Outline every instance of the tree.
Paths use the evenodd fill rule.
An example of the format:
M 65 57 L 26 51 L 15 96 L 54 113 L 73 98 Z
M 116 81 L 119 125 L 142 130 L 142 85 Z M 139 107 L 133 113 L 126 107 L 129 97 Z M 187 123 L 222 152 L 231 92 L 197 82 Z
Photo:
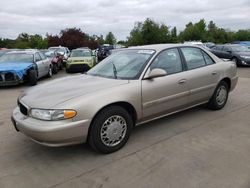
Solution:
M 181 41 L 188 41 L 192 40 L 197 41 L 206 41 L 206 33 L 207 35 L 206 27 L 206 23 L 204 19 L 201 19 L 200 21 L 194 24 L 191 22 L 190 22 L 187 24 L 185 30 L 180 33 L 180 37 L 179 35 Z
M 116 39 L 113 33 L 111 32 L 110 32 L 106 35 L 105 39 L 105 43 L 108 44 L 114 45 L 116 43 Z
M 142 23 L 143 22 L 137 22 L 134 27 L 130 33 L 130 35 L 128 38 L 128 44 L 131 45 L 136 45 L 151 44 L 164 43 L 171 42 L 171 36 L 169 31 L 169 27 L 163 24 L 159 24 L 148 18 Z

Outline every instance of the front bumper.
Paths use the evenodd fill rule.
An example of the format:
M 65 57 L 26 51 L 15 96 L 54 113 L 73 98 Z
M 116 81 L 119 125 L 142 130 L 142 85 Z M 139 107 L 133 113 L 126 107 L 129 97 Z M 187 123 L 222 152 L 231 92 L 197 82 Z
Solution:
M 241 65 L 246 66 L 250 66 L 250 59 L 249 58 L 245 59 L 247 58 L 242 58 L 240 61 Z
M 18 85 L 18 84 L 23 82 L 23 80 L 18 78 L 16 75 L 10 72 L 0 72 L 0 86 L 7 86 Z
M 88 71 L 91 67 L 87 64 L 79 63 L 69 63 L 71 64 L 67 64 L 67 68 L 69 72 L 84 72 Z
M 17 84 L 22 83 L 22 81 L 16 80 L 14 81 L 0 81 L 0 86 L 10 86 L 19 85 Z
M 40 144 L 48 146 L 61 146 L 77 144 L 86 142 L 87 138 L 88 130 L 90 124 L 90 120 L 83 120 L 75 122 L 71 120 L 53 121 L 44 121 L 35 119 L 24 115 L 20 112 L 19 107 L 16 107 L 14 110 L 11 118 L 16 130 L 19 131 L 34 141 Z

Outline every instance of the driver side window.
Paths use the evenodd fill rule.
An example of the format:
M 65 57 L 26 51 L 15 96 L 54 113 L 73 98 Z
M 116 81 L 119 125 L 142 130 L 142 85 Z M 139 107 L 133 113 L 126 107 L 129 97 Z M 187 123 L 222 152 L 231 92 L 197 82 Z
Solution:
M 162 69 L 166 71 L 168 75 L 171 74 L 177 73 L 182 71 L 182 64 L 180 56 L 178 51 L 175 47 L 174 49 L 169 49 L 164 51 L 159 54 L 150 66 L 150 69 L 158 68 Z

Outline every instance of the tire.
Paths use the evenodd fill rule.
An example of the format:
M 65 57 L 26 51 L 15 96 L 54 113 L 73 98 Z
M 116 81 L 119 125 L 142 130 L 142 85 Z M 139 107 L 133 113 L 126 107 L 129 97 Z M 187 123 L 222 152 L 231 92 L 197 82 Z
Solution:
M 53 74 L 53 69 L 51 65 L 50 64 L 49 69 L 47 76 L 49 78 L 51 78 Z
M 228 97 L 229 89 L 228 85 L 225 81 L 221 81 L 216 88 L 213 95 L 210 100 L 208 104 L 208 108 L 212 110 L 218 110 L 222 109 L 225 105 L 227 101 Z
M 92 148 L 98 152 L 108 154 L 116 151 L 123 147 L 127 142 L 129 138 L 133 125 L 133 121 L 131 117 L 127 111 L 123 108 L 119 106 L 110 106 L 100 111 L 94 119 L 91 125 L 88 142 Z M 112 137 L 114 138 L 110 138 L 110 136 Z
M 53 74 L 57 74 L 58 72 L 58 65 L 57 64 L 53 64 L 53 68 L 52 72 Z
M 60 62 L 58 68 L 59 66 L 59 70 L 62 70 L 63 69 L 63 65 L 62 62 Z
M 29 73 L 29 85 L 33 86 L 36 85 L 37 85 L 37 71 L 35 70 L 30 70 Z

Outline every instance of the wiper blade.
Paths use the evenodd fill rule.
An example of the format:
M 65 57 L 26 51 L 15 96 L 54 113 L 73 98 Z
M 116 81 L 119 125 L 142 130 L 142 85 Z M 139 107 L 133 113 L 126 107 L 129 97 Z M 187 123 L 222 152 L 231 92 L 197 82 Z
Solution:
M 114 78 L 117 79 L 117 70 L 115 65 L 113 64 L 115 63 L 112 63 L 113 67 Z

